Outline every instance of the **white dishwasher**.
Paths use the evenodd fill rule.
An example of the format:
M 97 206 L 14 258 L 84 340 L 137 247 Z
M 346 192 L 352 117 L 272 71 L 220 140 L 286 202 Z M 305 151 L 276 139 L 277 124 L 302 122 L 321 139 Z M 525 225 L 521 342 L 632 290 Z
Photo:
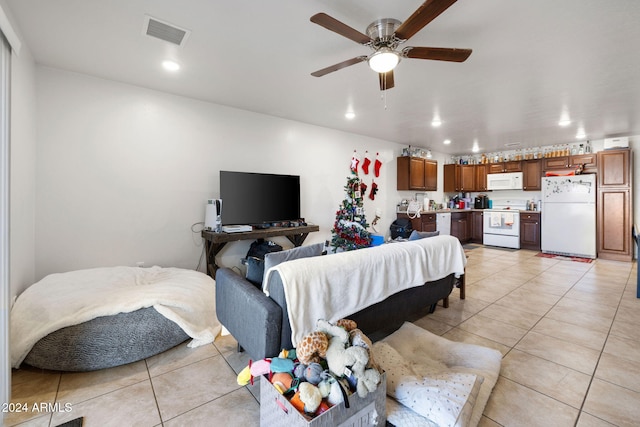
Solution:
M 436 229 L 440 235 L 451 235 L 451 212 L 441 212 L 436 214 Z

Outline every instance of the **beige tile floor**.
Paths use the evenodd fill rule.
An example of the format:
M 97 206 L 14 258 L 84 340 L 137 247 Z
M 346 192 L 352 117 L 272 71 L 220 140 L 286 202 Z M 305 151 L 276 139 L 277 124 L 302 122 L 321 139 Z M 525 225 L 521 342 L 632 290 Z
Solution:
M 640 300 L 636 299 L 636 264 L 597 260 L 590 264 L 536 257 L 536 252 L 522 250 L 513 252 L 480 246 L 468 251 L 467 298 L 461 301 L 455 289 L 449 309 L 441 308 L 414 323 L 451 340 L 470 342 L 494 348 L 503 354 L 501 374 L 484 412 L 480 426 L 640 426 Z M 248 363 L 247 356 L 236 352 L 233 337 L 222 337 L 212 345 L 190 350 L 184 345 L 137 363 L 92 373 L 57 373 L 25 368 L 12 372 L 12 402 L 28 405 L 29 411 L 8 413 L 4 425 L 54 426 L 83 415 L 86 426 L 259 426 L 259 384 L 243 388 L 236 384 L 236 373 Z M 33 404 L 44 404 L 42 411 L 32 411 Z

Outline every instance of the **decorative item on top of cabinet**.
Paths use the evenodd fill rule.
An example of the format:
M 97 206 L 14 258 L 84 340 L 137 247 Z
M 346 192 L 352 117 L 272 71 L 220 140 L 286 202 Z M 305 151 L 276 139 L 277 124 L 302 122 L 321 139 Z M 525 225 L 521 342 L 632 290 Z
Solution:
M 634 251 L 632 240 L 632 226 L 633 222 L 632 213 L 633 199 L 632 182 L 632 158 L 630 149 L 622 149 L 618 150 L 605 150 L 597 153 L 598 184 L 597 193 L 597 257 L 604 259 L 632 262 Z
M 418 157 L 413 157 L 403 156 L 397 158 L 397 190 L 410 190 L 433 191 L 437 191 L 437 161 Z
M 540 251 L 541 247 L 541 231 L 540 212 L 520 212 L 520 248 Z
M 541 160 L 527 160 L 523 162 L 523 190 L 528 191 L 540 191 L 541 189 L 542 167 Z

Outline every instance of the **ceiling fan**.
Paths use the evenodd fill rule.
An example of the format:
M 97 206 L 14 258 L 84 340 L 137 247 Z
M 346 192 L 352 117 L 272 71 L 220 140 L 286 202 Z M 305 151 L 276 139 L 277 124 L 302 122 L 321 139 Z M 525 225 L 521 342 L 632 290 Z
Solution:
M 319 77 L 361 62 L 367 61 L 371 69 L 379 74 L 380 91 L 394 88 L 394 79 L 393 70 L 402 58 L 424 59 L 457 62 L 463 62 L 473 53 L 471 49 L 442 48 L 430 47 L 406 47 L 399 51 L 397 47 L 405 42 L 458 0 L 427 0 L 404 22 L 389 18 L 380 19 L 370 24 L 366 30 L 366 35 L 324 13 L 319 13 L 311 17 L 310 21 L 360 44 L 370 47 L 374 51 L 369 55 L 362 55 L 333 65 L 311 73 L 312 76 Z

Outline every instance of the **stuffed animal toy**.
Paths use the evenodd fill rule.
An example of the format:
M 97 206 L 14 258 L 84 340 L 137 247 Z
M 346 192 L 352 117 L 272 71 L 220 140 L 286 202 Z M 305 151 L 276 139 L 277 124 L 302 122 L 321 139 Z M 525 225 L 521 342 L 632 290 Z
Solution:
M 304 404 L 304 411 L 307 413 L 314 414 L 320 405 L 322 398 L 321 394 L 319 390 L 316 386 L 311 384 L 307 382 L 302 382 L 298 387 L 299 395 L 300 399 Z
M 322 377 L 323 377 L 322 381 L 318 384 L 318 388 L 320 391 L 323 398 L 326 398 L 327 402 L 332 406 L 340 403 L 344 400 L 343 391 L 340 384 L 336 378 L 327 371 L 324 371 Z
M 298 345 L 296 349 L 296 353 L 299 361 L 303 364 L 307 365 L 313 362 L 319 363 L 325 357 L 329 342 L 327 337 L 323 332 L 315 331 L 304 336 L 302 340 Z
M 317 321 L 317 331 L 323 332 L 329 336 L 329 345 L 326 352 L 326 357 L 329 369 L 336 376 L 348 375 L 348 366 L 357 380 L 357 390 L 359 397 L 364 398 L 370 392 L 375 390 L 380 380 L 380 375 L 378 371 L 370 368 L 366 369 L 369 358 L 368 351 L 364 347 L 354 346 L 346 347 L 349 343 L 349 333 L 342 327 L 332 324 L 325 320 L 321 319 Z
M 271 377 L 270 381 L 274 387 L 280 394 L 284 394 L 289 391 L 292 387 L 294 380 L 291 374 L 284 372 L 276 373 Z
M 372 346 L 373 345 L 371 341 L 360 329 L 355 328 L 349 331 L 350 341 L 352 346 L 357 346 L 365 348 L 368 352 L 369 360 L 367 368 L 373 368 L 380 371 L 379 366 L 375 362 L 373 357 Z
M 312 362 L 314 363 L 309 364 L 304 371 L 304 377 L 306 381 L 314 385 L 318 385 L 322 379 L 321 376 L 325 369 L 318 363 Z
M 302 379 L 304 379 L 304 373 L 306 369 L 307 365 L 301 363 L 297 363 L 294 368 L 293 373 L 294 377 Z

